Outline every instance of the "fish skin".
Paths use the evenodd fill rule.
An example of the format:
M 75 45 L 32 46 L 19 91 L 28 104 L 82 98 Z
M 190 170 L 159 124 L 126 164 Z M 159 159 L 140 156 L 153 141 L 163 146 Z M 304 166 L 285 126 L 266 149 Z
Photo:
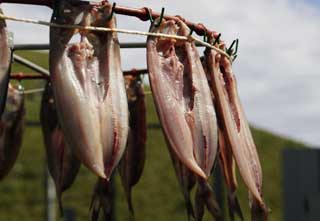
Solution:
M 263 201 L 261 192 L 262 178 L 261 167 L 255 146 L 249 145 L 248 137 L 251 136 L 247 121 L 245 118 L 242 106 L 240 109 L 240 100 L 237 94 L 235 94 L 236 88 L 236 84 L 234 76 L 232 73 L 231 64 L 225 56 L 219 54 L 211 49 L 206 49 L 205 54 L 205 58 L 209 72 L 211 73 L 212 87 L 216 100 L 216 106 L 218 117 L 221 121 L 219 123 L 224 133 L 225 140 L 231 148 L 240 173 L 254 200 L 264 211 L 266 211 L 266 207 Z M 267 215 L 265 212 L 265 218 L 262 220 L 267 220 Z M 213 38 L 210 35 L 208 39 Z
M 47 157 L 48 168 L 49 172 L 53 179 L 56 187 L 56 191 L 61 215 L 63 214 L 62 197 L 62 193 L 71 187 L 77 175 L 80 168 L 80 162 L 72 152 L 70 148 L 66 145 L 62 131 L 59 123 L 55 105 L 51 83 L 48 82 L 45 88 L 42 99 L 41 106 L 40 115 L 40 119 Z
M 1 118 L 0 125 L 0 180 L 2 180 L 10 171 L 14 165 L 21 148 L 22 140 L 24 129 L 25 115 L 24 100 L 24 96 L 22 91 L 16 89 L 9 85 L 5 111 L 4 112 Z
M 130 113 L 129 122 L 130 127 L 127 145 L 125 152 L 119 164 L 118 168 L 122 183 L 126 194 L 128 205 L 129 210 L 132 215 L 134 214 L 134 210 L 132 202 L 131 191 L 133 186 L 137 184 L 142 174 L 145 162 L 146 154 L 147 126 L 146 109 L 145 96 L 143 86 L 141 81 L 137 77 L 127 76 L 125 78 L 128 101 L 129 113 Z
M 112 172 L 120 160 L 125 149 L 128 133 L 128 107 L 122 71 L 121 72 L 120 49 L 116 32 L 101 33 L 86 31 L 80 31 L 82 42 L 68 45 L 71 38 L 78 30 L 54 28 L 50 28 L 50 44 L 51 48 L 49 57 L 51 78 L 59 117 L 64 135 L 67 142 L 82 163 L 98 176 L 109 179 Z M 62 14 L 59 20 L 67 24 L 75 24 L 99 26 L 114 28 L 116 27 L 115 15 L 108 21 L 112 6 L 107 3 L 97 6 L 88 5 L 72 7 L 65 3 L 65 8 L 70 10 L 62 10 Z M 58 18 L 53 18 L 54 22 Z
M 104 217 L 103 218 L 104 221 L 112 221 L 113 219 L 112 215 L 113 217 L 112 211 L 113 213 L 114 199 L 115 201 L 114 195 L 114 191 L 112 188 L 111 182 L 113 182 L 112 178 L 111 176 L 111 180 L 107 181 L 109 180 L 99 178 L 95 186 L 94 192 L 92 198 L 90 207 L 91 215 L 91 221 L 98 221 L 100 216 L 101 210 L 102 212 Z
M 175 50 L 175 46 L 182 43 L 172 39 L 163 39 L 151 36 L 149 36 L 147 40 L 147 62 L 149 73 L 149 79 L 154 100 L 157 112 L 165 135 L 169 143 L 168 147 L 171 148 L 174 153 L 181 162 L 194 173 L 203 178 L 203 179 L 207 179 L 207 175 L 199 166 L 194 155 L 194 144 L 192 136 L 192 132 L 189 127 L 189 123 L 193 118 L 186 106 L 183 91 L 183 65 L 177 56 Z M 158 28 L 152 25 L 150 32 L 172 34 L 177 34 L 179 28 L 175 22 L 176 21 L 165 21 L 163 20 Z
M 5 20 L 0 19 L 0 71 L 0 118 L 5 108 L 7 94 L 9 81 L 10 67 L 11 67 L 10 62 L 11 64 L 11 50 L 9 46 L 8 34 Z M 1 9 L 0 7 L 0 13 L 3 13 Z

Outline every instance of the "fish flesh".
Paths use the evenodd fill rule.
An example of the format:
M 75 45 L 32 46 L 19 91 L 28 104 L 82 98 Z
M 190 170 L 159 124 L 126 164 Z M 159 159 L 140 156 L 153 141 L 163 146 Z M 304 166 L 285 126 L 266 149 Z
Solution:
M 122 183 L 123 187 L 124 187 L 127 199 L 129 211 L 133 216 L 134 212 L 132 201 L 131 192 L 132 187 L 137 184 L 142 174 L 145 162 L 146 154 L 147 127 L 146 108 L 145 97 L 144 90 L 142 82 L 138 77 L 130 76 L 126 76 L 125 78 L 127 95 L 128 99 L 128 104 L 130 116 L 129 119 L 129 126 L 130 128 L 128 138 L 127 146 L 124 154 L 119 164 L 118 168 Z
M 231 147 L 227 145 L 222 130 L 221 122 L 218 122 L 218 128 L 219 126 L 218 133 L 219 155 L 219 166 L 224 177 L 226 185 L 228 190 L 228 195 L 227 193 L 229 211 L 230 221 L 235 221 L 235 214 L 242 220 L 244 220 L 243 215 L 238 199 L 236 195 L 237 185 L 238 187 L 236 176 L 234 157 L 233 156 Z M 202 56 L 201 59 L 211 91 L 211 95 L 214 105 L 216 102 L 212 88 L 212 80 L 210 75 L 208 69 L 204 56 Z
M 8 88 L 11 63 L 11 50 L 9 46 L 8 32 L 7 29 L 5 21 L 6 20 L 0 19 L 0 71 L 0 118 L 5 108 L 5 107 Z M 3 13 L 1 9 L 0 7 L 0 13 Z
M 196 90 L 192 84 L 192 79 L 189 73 L 185 74 L 185 70 L 190 66 L 184 68 L 183 60 L 177 56 L 176 49 L 181 50 L 186 49 L 185 43 L 172 39 L 149 36 L 147 40 L 147 62 L 149 73 L 149 78 L 152 92 L 157 112 L 165 135 L 170 145 L 168 146 L 181 162 L 194 173 L 204 179 L 207 179 L 207 175 L 197 162 L 196 156 L 199 157 L 195 152 L 194 147 L 193 132 L 189 125 L 195 124 L 192 110 L 194 105 L 194 99 Z M 177 24 L 173 19 L 168 21 L 162 21 L 159 27 L 152 25 L 149 32 L 177 35 L 180 30 L 181 21 Z M 188 53 L 180 53 L 182 55 Z M 187 62 L 191 62 L 188 58 Z
M 252 200 L 252 204 L 261 209 L 260 217 L 256 216 L 252 216 L 252 220 L 267 220 L 267 210 L 262 198 L 262 174 L 261 167 L 256 148 L 254 144 L 250 130 L 246 119 L 244 113 L 237 91 L 236 81 L 232 71 L 231 63 L 228 58 L 211 49 L 207 48 L 205 51 L 205 58 L 208 70 L 211 76 L 212 84 L 212 88 L 216 101 L 216 109 L 225 140 L 226 144 L 230 146 L 240 173 L 245 183 L 249 190 Z M 208 38 L 212 41 L 214 37 L 213 34 Z M 220 45 L 224 49 L 224 44 Z
M 19 89 L 15 89 L 13 86 L 9 85 L 8 90 L 8 94 L 5 107 L 5 110 L 1 118 L 0 125 L 0 180 L 2 180 L 10 171 L 14 165 L 21 148 L 24 126 L 25 117 L 24 98 L 23 91 Z
M 215 202 L 212 189 L 206 180 L 211 174 L 217 154 L 218 146 L 217 121 L 210 90 L 200 58 L 194 42 L 182 41 L 166 38 L 148 37 L 147 46 L 147 57 L 150 83 L 158 114 L 171 152 L 176 155 L 178 160 L 198 177 L 198 195 L 213 215 L 219 220 L 221 216 L 221 212 L 217 203 Z M 154 32 L 184 36 L 188 36 L 190 32 L 189 28 L 181 21 L 172 21 L 162 21 L 159 27 L 152 26 L 150 30 Z M 196 219 L 201 220 L 202 216 Z M 196 204 L 196 208 L 201 207 Z
M 108 180 L 99 178 L 95 186 L 94 192 L 92 198 L 90 207 L 91 213 L 91 221 L 98 221 L 100 216 L 101 211 L 101 209 L 104 217 L 103 220 L 106 221 L 110 221 L 114 220 L 113 218 L 114 204 L 115 196 L 114 198 L 113 181 L 113 175 L 108 182 Z
M 58 116 L 65 139 L 68 144 L 81 162 L 99 177 L 109 179 L 114 169 L 118 164 L 125 150 L 128 133 L 128 106 L 121 65 L 119 41 L 115 32 L 98 32 L 50 27 L 50 51 L 49 58 L 51 79 L 56 103 Z M 92 5 L 70 6 L 67 1 L 59 16 L 53 16 L 52 21 L 67 24 L 85 25 L 112 28 L 116 28 L 116 16 L 111 16 L 112 6 L 108 3 L 103 3 L 99 5 Z M 78 32 L 81 38 L 79 43 L 70 43 L 71 37 Z
M 58 120 L 57 112 L 54 100 L 52 88 L 50 81 L 46 85 L 45 90 L 43 94 L 41 105 L 40 115 L 40 119 L 47 157 L 48 168 L 49 172 L 52 177 L 56 187 L 56 191 L 58 199 L 59 207 L 62 215 L 63 214 L 62 197 L 62 193 L 71 187 L 77 175 L 80 168 L 80 162 L 72 152 L 70 148 L 66 145 L 63 133 L 61 129 L 60 124 Z

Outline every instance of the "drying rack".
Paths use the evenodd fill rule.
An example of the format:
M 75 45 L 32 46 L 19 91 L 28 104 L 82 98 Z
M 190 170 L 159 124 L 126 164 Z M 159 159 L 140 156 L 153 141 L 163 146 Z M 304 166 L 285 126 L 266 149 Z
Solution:
M 213 34 L 218 41 L 220 40 L 221 33 L 208 29 L 203 23 L 194 23 L 180 16 L 172 16 L 164 14 L 164 9 L 160 12 L 153 11 L 152 9 L 146 7 L 138 8 L 134 8 L 116 5 L 114 2 L 113 9 L 114 13 L 127 16 L 135 17 L 143 21 L 147 21 L 155 19 L 161 16 L 162 17 L 167 20 L 172 20 L 176 21 L 181 20 L 191 29 L 192 33 L 195 33 L 205 39 L 208 34 Z M 22 80 L 50 80 L 49 71 L 27 59 L 14 54 L 15 51 L 28 50 L 50 50 L 50 44 L 14 44 L 12 47 L 12 62 L 15 62 L 27 67 L 34 71 L 34 73 L 24 73 L 22 72 L 10 73 L 10 79 L 21 81 Z M 46 199 L 46 221 L 53 221 L 53 214 L 55 210 L 53 204 L 55 196 L 51 188 L 54 188 L 54 184 L 50 183 L 51 182 L 46 178 L 45 186 L 47 194 Z M 3 3 L 23 4 L 30 5 L 45 6 L 54 9 L 62 0 L 0 0 L 0 5 Z M 220 170 L 215 170 L 215 180 L 214 184 L 216 192 L 216 198 L 220 205 L 223 206 L 223 194 L 222 175 Z M 125 43 L 120 43 L 120 48 L 129 49 L 146 48 L 146 42 L 127 42 Z M 149 73 L 147 69 L 131 69 L 131 70 L 122 71 L 124 75 L 131 75 L 135 76 Z M 91 5 L 100 4 L 100 2 L 96 2 L 72 0 L 68 0 L 68 3 L 76 6 L 79 5 Z M 29 122 L 29 126 L 40 126 L 39 122 Z M 196 47 L 205 47 L 205 46 L 195 41 Z M 233 42 L 227 51 L 233 47 L 234 43 L 238 44 L 238 39 Z M 237 51 L 237 44 L 236 49 Z

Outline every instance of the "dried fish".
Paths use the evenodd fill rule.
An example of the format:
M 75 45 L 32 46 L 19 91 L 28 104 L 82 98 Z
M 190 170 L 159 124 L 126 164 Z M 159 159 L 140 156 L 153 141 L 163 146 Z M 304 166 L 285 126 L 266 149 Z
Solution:
M 126 76 L 125 78 L 128 101 L 129 110 L 130 114 L 129 123 L 130 128 L 126 150 L 118 166 L 119 172 L 126 195 L 129 209 L 132 215 L 134 211 L 132 203 L 131 190 L 133 186 L 137 184 L 142 174 L 145 162 L 146 152 L 147 127 L 146 114 L 146 108 L 144 91 L 143 86 L 141 81 L 138 77 Z
M 56 190 L 58 198 L 59 206 L 61 213 L 63 213 L 62 201 L 61 197 L 63 192 L 70 188 L 74 181 L 77 175 L 80 168 L 80 162 L 72 152 L 70 148 L 66 145 L 64 137 L 59 123 L 55 105 L 51 83 L 47 83 L 42 99 L 41 106 L 40 114 L 40 118 L 46 151 L 47 157 L 48 169 L 50 174 L 55 182 Z
M 25 113 L 24 104 L 24 96 L 22 91 L 15 88 L 9 85 L 7 98 L 4 112 L 1 118 L 0 125 L 0 180 L 2 180 L 10 171 L 14 165 L 20 150 L 21 146 L 24 128 Z
M 65 138 L 68 143 L 82 163 L 100 177 L 109 179 L 114 169 L 120 160 L 124 152 L 128 134 L 128 106 L 120 60 L 120 46 L 115 32 L 80 31 L 81 42 L 68 45 L 72 36 L 77 30 L 50 27 L 50 66 L 51 80 L 54 92 L 58 115 Z M 116 27 L 115 16 L 111 16 L 111 5 L 107 3 L 99 5 L 70 6 L 66 1 L 64 8 L 58 17 L 53 17 L 53 21 L 68 24 L 78 24 L 112 28 Z
M 5 108 L 5 107 L 8 88 L 9 80 L 10 69 L 11 55 L 11 50 L 9 46 L 8 34 L 6 25 L 5 20 L 0 19 L 0 71 L 0 118 Z M 2 13 L 1 7 L 0 9 L 0 13 Z

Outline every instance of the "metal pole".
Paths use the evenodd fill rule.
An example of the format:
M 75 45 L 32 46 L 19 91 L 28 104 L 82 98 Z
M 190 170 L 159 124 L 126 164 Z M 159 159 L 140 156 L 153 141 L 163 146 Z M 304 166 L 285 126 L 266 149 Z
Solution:
M 45 221 L 56 221 L 56 208 L 55 204 L 56 198 L 55 186 L 53 182 L 52 178 L 51 178 L 47 168 L 47 164 L 45 162 L 45 172 L 44 170 L 45 176 L 44 184 L 45 194 Z
M 43 75 L 48 76 L 49 76 L 49 71 L 42 67 L 22 57 L 18 55 L 14 54 L 13 53 L 14 62 L 16 62 L 25 66 Z

